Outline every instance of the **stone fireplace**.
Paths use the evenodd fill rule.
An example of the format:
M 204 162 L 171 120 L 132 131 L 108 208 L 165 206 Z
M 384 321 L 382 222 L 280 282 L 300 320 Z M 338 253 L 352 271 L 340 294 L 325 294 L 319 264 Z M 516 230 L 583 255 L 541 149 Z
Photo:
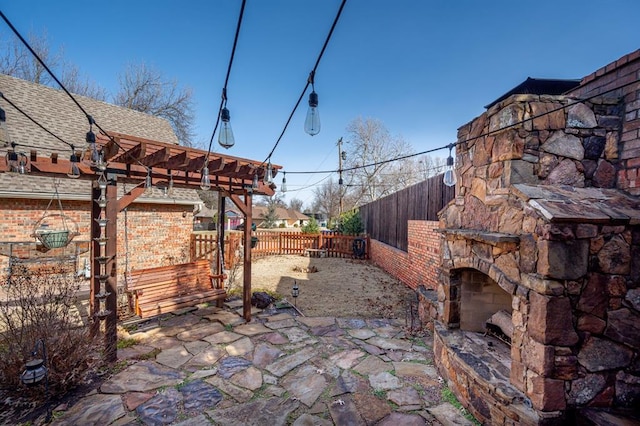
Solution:
M 594 97 L 535 95 L 513 95 L 490 107 L 484 114 L 459 129 L 456 151 L 457 197 L 440 213 L 441 253 L 440 283 L 437 290 L 437 317 L 434 327 L 434 348 L 437 368 L 457 397 L 480 421 L 490 424 L 557 424 L 575 419 L 576 413 L 587 409 L 632 410 L 640 406 L 640 198 L 619 187 L 630 162 L 620 157 L 629 120 L 640 129 L 640 117 L 629 115 L 629 102 L 640 103 L 637 83 L 632 100 L 620 90 Z

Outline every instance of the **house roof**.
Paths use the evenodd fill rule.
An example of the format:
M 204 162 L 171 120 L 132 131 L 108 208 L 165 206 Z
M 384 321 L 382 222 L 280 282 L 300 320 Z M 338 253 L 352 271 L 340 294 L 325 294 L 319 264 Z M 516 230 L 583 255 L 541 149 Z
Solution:
M 551 95 L 561 95 L 571 90 L 580 85 L 580 79 L 544 79 L 527 77 L 527 79 L 492 102 L 484 107 L 488 109 L 512 95 L 517 94 Z
M 192 204 L 200 201 L 193 189 L 199 188 L 200 174 L 206 162 L 210 170 L 212 186 L 218 190 L 240 193 L 247 190 L 256 174 L 260 179 L 259 189 L 254 193 L 271 195 L 273 189 L 261 183 L 264 172 L 260 162 L 179 146 L 177 138 L 168 122 L 161 118 L 76 95 L 76 99 L 108 135 L 99 134 L 96 128 L 98 148 L 104 150 L 110 172 L 118 176 L 118 183 L 126 182 L 135 185 L 143 182 L 148 172 L 152 171 L 154 188 L 152 197 L 140 197 L 137 201 L 164 202 L 186 202 Z M 9 142 L 17 143 L 16 151 L 25 153 L 30 158 L 29 165 L 32 174 L 20 175 L 18 179 L 0 172 L 0 196 L 8 197 L 34 193 L 38 199 L 49 195 L 54 191 L 53 180 L 41 175 L 52 175 L 60 177 L 58 187 L 61 194 L 73 194 L 77 197 L 88 197 L 95 173 L 87 160 L 87 145 L 84 139 L 89 127 L 87 117 L 63 91 L 0 74 L 0 106 L 5 110 L 7 119 L 0 129 L 0 141 L 8 151 Z M 63 177 L 69 167 L 71 148 L 36 125 L 11 104 L 22 110 L 36 121 L 82 153 L 81 178 L 75 181 Z M 156 186 L 167 186 L 170 172 L 173 177 L 175 197 L 164 197 L 164 191 Z M 3 155 L 0 161 L 3 171 L 6 167 Z M 272 165 L 273 174 L 281 167 Z

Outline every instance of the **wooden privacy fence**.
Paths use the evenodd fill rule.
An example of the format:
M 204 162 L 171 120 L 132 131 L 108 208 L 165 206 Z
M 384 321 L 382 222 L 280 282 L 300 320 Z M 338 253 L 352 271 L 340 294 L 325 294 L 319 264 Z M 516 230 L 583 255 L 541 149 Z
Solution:
M 258 238 L 258 242 L 251 252 L 253 257 L 292 254 L 304 255 L 309 249 L 317 251 L 326 257 L 369 258 L 369 237 L 347 236 L 334 233 L 312 234 L 304 234 L 297 232 L 256 231 L 251 234 Z M 217 253 L 217 238 L 215 234 L 191 234 L 191 260 L 204 259 L 214 260 Z M 225 265 L 230 269 L 237 260 L 237 253 L 242 241 L 242 233 L 229 233 L 225 238 Z
M 408 248 L 408 220 L 416 220 L 437 221 L 439 211 L 455 197 L 455 188 L 444 185 L 442 179 L 442 175 L 437 175 L 427 180 L 360 207 L 359 212 L 365 228 L 365 232 L 372 238 L 406 252 Z

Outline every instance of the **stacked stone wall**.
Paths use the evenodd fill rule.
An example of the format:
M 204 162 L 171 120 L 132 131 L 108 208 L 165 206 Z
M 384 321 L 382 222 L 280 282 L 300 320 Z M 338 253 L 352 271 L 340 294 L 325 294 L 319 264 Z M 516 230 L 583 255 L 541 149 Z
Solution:
M 470 268 L 487 275 L 512 297 L 512 318 L 514 329 L 512 337 L 510 383 L 523 393 L 542 417 L 561 416 L 564 410 L 583 407 L 632 407 L 640 401 L 640 305 L 640 225 L 621 216 L 620 222 L 591 222 L 587 217 L 576 223 L 551 223 L 531 201 L 513 186 L 519 184 L 557 188 L 619 188 L 620 171 L 627 173 L 629 162 L 620 157 L 620 147 L 629 145 L 620 139 L 625 100 L 615 96 L 578 101 L 573 97 L 516 95 L 498 104 L 472 122 L 460 128 L 456 167 L 459 176 L 455 200 L 442 211 L 440 228 L 444 228 L 441 285 L 438 289 L 438 311 L 441 321 L 451 329 L 460 326 L 461 294 L 460 270 Z M 463 395 L 464 404 L 482 418 L 483 412 Z M 583 211 L 576 211 L 576 217 L 583 217 Z M 551 114 L 536 118 L 543 111 Z

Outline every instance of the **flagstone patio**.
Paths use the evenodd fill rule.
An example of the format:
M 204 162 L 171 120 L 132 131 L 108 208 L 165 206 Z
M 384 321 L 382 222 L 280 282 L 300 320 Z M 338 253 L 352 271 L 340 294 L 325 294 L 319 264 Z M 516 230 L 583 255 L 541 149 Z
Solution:
M 117 352 L 122 369 L 65 411 L 55 411 L 55 425 L 210 425 L 409 425 L 472 425 L 452 404 L 441 399 L 443 384 L 433 364 L 432 337 L 412 337 L 403 331 L 404 321 L 397 320 L 294 316 L 287 314 L 269 314 L 257 312 L 252 323 L 245 323 L 231 304 L 223 309 L 208 307 L 172 315 L 156 321 L 146 331 L 132 332 L 130 336 L 140 343 Z

